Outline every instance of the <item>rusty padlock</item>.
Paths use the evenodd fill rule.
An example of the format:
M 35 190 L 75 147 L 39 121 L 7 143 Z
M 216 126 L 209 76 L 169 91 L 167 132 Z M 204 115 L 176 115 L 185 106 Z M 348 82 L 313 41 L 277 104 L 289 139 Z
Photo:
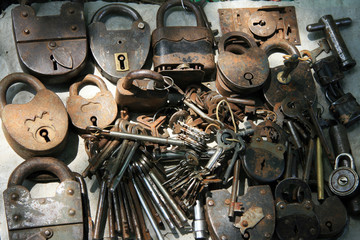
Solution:
M 117 105 L 114 98 L 111 93 L 107 88 L 105 82 L 99 77 L 88 73 L 82 81 L 72 84 L 69 90 L 70 97 L 67 100 L 67 111 L 74 126 L 81 130 L 85 130 L 87 126 L 97 126 L 101 128 L 107 127 L 109 125 L 114 121 L 117 115 Z M 97 86 L 101 90 L 93 98 L 87 99 L 79 95 L 79 88 L 88 84 L 92 84 Z
M 66 110 L 63 103 L 55 93 L 49 90 L 36 78 L 28 74 L 22 73 L 12 73 L 0 81 L 0 108 L 3 131 L 8 142 L 17 154 L 26 159 L 35 156 L 51 155 L 62 150 L 65 145 L 68 132 L 68 118 Z M 23 104 L 7 104 L 6 99 L 6 92 L 11 85 L 19 82 L 26 83 L 36 90 L 36 94 L 30 102 Z
M 162 107 L 167 103 L 168 95 L 168 91 L 164 85 L 164 77 L 160 74 L 156 72 L 149 70 L 144 69 L 131 72 L 117 82 L 117 85 L 115 98 L 117 103 L 121 108 L 126 107 L 129 111 L 144 112 L 150 112 L 155 111 Z
M 264 50 L 260 49 L 257 45 L 254 38 L 247 34 L 242 32 L 229 32 L 221 37 L 218 45 L 219 53 L 217 67 L 216 86 L 220 94 L 227 96 L 238 93 L 249 94 L 259 90 L 265 83 L 270 72 L 268 58 Z M 240 41 L 245 43 L 250 48 L 246 48 L 241 45 L 236 43 Z
M 12 11 L 12 15 L 13 31 L 19 60 L 23 70 L 39 78 L 44 82 L 49 84 L 62 83 L 68 81 L 79 73 L 85 66 L 85 62 L 87 55 L 87 40 L 86 27 L 83 9 L 83 3 L 77 2 L 67 2 L 61 6 L 60 15 L 44 16 L 36 16 L 36 12 L 31 6 L 23 5 L 17 6 Z
M 115 84 L 119 78 L 123 77 L 128 73 L 133 70 L 141 69 L 145 63 L 150 47 L 150 27 L 142 18 L 136 10 L 126 5 L 120 4 L 110 4 L 99 9 L 94 15 L 89 28 L 90 48 L 101 74 Z M 111 15 L 129 16 L 133 21 L 131 29 L 119 30 L 107 30 L 103 19 Z
M 82 202 L 80 184 L 74 180 L 73 174 L 69 168 L 62 162 L 54 158 L 48 157 L 36 157 L 28 160 L 19 165 L 12 173 L 9 179 L 7 189 L 3 192 L 4 202 L 10 240 L 39 239 L 49 239 L 54 240 L 67 239 L 82 240 L 84 234 Z M 54 197 L 38 198 L 32 198 L 29 190 L 22 185 L 25 179 L 31 174 L 43 171 L 49 172 L 57 176 L 60 181 Z
M 185 89 L 189 85 L 199 83 L 203 80 L 204 76 L 208 76 L 214 71 L 215 67 L 213 47 L 213 36 L 211 30 L 206 27 L 199 8 L 193 3 L 187 0 L 170 0 L 164 2 L 158 10 L 156 21 L 157 27 L 152 34 L 153 59 L 154 65 L 154 69 L 164 75 L 169 76 L 174 79 L 175 83 L 180 87 Z M 165 14 L 167 10 L 176 6 L 184 6 L 189 9 L 196 15 L 197 26 L 164 26 Z

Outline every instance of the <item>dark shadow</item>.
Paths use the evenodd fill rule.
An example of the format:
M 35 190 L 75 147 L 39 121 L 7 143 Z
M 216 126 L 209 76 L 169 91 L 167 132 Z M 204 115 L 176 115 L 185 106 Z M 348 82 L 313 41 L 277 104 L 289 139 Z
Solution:
M 57 154 L 55 157 L 62 161 L 67 165 L 68 165 L 76 158 L 78 151 L 79 137 L 71 128 L 69 124 L 69 129 L 67 141 L 65 147 L 61 152 L 62 153 Z

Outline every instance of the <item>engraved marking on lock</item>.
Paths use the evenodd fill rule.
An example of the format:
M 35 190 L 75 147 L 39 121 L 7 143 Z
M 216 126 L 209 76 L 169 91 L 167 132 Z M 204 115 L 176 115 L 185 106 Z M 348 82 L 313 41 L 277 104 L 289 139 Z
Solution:
M 97 102 L 90 102 L 81 106 L 81 111 L 85 113 L 87 112 L 96 111 L 101 111 L 101 103 Z
M 36 115 L 33 119 L 29 119 L 25 120 L 25 124 L 28 128 L 28 131 L 33 134 L 32 135 L 35 140 L 41 143 L 44 143 L 51 142 L 52 139 L 54 139 L 56 130 L 55 129 L 54 125 L 51 124 L 52 120 L 48 112 L 43 112 L 40 116 Z
M 116 71 L 121 71 L 119 72 L 127 71 L 129 70 L 129 66 L 127 53 L 115 53 L 114 55 L 115 57 Z

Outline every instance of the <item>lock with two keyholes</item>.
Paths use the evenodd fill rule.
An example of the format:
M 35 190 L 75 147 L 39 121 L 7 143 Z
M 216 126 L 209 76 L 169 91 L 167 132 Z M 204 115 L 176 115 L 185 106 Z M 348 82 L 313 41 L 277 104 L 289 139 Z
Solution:
M 81 131 L 85 131 L 87 126 L 97 126 L 101 128 L 107 127 L 109 125 L 115 120 L 118 111 L 116 102 L 112 94 L 107 88 L 106 83 L 99 77 L 88 73 L 82 81 L 75 83 L 70 86 L 69 92 L 70 96 L 67 100 L 67 111 L 69 115 L 73 125 Z M 79 95 L 79 88 L 83 86 L 89 84 L 95 85 L 101 90 L 93 98 L 87 99 Z
M 89 27 L 90 49 L 95 60 L 98 68 L 102 75 L 115 84 L 118 80 L 118 79 L 123 77 L 128 73 L 133 70 L 141 69 L 145 63 L 150 47 L 150 26 L 142 18 L 136 10 L 128 6 L 121 4 L 110 4 L 99 9 L 94 15 L 91 23 Z M 133 21 L 131 29 L 119 30 L 108 30 L 105 25 L 104 20 L 108 17 L 114 15 L 130 17 Z
M 49 90 L 36 78 L 28 74 L 22 73 L 13 73 L 2 79 L 0 83 L 0 108 L 3 132 L 8 142 L 17 154 L 26 159 L 33 156 L 41 156 L 54 154 L 62 150 L 65 145 L 68 132 L 68 116 L 63 103 L 59 97 L 53 92 Z M 7 104 L 6 99 L 6 93 L 9 87 L 14 84 L 21 82 L 27 84 L 36 90 L 36 94 L 30 102 L 23 104 Z

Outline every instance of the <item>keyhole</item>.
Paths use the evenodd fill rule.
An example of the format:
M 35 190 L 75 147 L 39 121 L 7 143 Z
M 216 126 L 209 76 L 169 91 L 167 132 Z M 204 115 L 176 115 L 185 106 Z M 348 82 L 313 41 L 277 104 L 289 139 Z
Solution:
M 299 231 L 296 223 L 294 226 L 294 230 L 293 228 L 295 234 L 298 234 Z
M 252 73 L 248 72 L 244 74 L 244 78 L 248 81 L 249 81 L 249 84 L 252 85 L 253 85 L 252 80 L 254 77 Z
M 53 55 L 50 55 L 50 59 L 53 63 L 53 70 L 58 70 L 57 65 L 57 64 L 56 60 L 55 60 Z
M 267 23 L 263 20 L 261 20 L 257 22 L 253 22 L 253 25 L 256 26 L 256 25 L 265 26 L 266 24 Z
M 93 115 L 90 119 L 90 121 L 91 121 L 93 126 L 97 126 L 97 118 L 94 116 Z
M 293 102 L 288 102 L 287 105 L 290 109 L 292 109 L 296 108 L 295 103 Z
M 39 130 L 41 131 L 39 132 L 41 137 L 43 137 L 46 142 L 50 142 L 50 139 L 48 135 L 48 131 L 45 129 L 41 129 L 43 130 Z
M 121 55 L 118 56 L 118 59 L 120 63 L 120 67 L 122 70 L 125 69 L 125 56 L 121 54 Z
M 262 171 L 265 166 L 265 157 L 261 163 L 261 169 Z
M 328 220 L 325 224 L 327 228 L 328 228 L 331 233 L 332 231 L 332 223 L 329 221 Z

